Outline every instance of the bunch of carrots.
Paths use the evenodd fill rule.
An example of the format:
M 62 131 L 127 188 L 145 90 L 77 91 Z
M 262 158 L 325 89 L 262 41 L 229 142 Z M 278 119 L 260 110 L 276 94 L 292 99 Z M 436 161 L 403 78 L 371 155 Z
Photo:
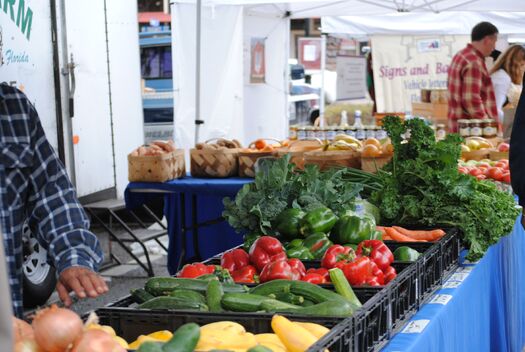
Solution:
M 443 237 L 445 233 L 442 229 L 426 230 L 409 230 L 402 227 L 397 226 L 387 227 L 377 226 L 377 230 L 382 232 L 383 236 L 383 240 L 391 240 L 399 242 L 432 242 L 437 241 Z

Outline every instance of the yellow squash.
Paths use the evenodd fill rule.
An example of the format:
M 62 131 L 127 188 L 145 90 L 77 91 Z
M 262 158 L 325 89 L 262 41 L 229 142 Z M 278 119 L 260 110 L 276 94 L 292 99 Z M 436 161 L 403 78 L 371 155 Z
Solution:
M 317 341 L 317 338 L 305 328 L 297 324 L 295 324 L 283 316 L 278 315 L 274 315 L 271 324 L 272 328 L 279 338 L 290 352 L 304 352 Z

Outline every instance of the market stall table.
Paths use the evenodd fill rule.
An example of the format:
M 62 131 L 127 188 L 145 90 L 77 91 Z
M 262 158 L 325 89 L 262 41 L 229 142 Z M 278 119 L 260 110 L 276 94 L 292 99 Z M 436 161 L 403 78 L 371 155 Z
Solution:
M 394 336 L 382 351 L 386 352 L 409 351 L 521 351 L 525 344 L 525 278 L 523 274 L 525 267 L 525 231 L 518 220 L 511 234 L 501 239 L 497 244 L 492 246 L 481 260 L 475 265 L 462 264 L 456 273 L 438 290 L 429 303 L 425 304 L 421 308 L 399 333 Z
M 187 177 L 162 183 L 142 182 L 133 182 L 128 184 L 125 193 L 126 206 L 131 209 L 139 206 L 155 197 L 164 196 L 164 211 L 168 224 L 169 245 L 168 250 L 168 270 L 170 274 L 175 274 L 182 263 L 189 261 L 198 261 L 212 256 L 242 243 L 242 237 L 235 232 L 221 217 L 223 209 L 222 199 L 227 196 L 234 197 L 244 184 L 254 181 L 249 178 L 228 178 L 220 179 Z

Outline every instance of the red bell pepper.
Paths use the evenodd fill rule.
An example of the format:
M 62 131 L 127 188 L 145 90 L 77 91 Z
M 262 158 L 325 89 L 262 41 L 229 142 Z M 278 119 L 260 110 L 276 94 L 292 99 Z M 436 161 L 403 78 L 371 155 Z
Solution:
M 325 284 L 326 282 L 326 280 L 324 276 L 320 274 L 316 273 L 308 273 L 300 280 L 303 281 L 308 282 L 314 284 Z
M 372 267 L 370 259 L 367 257 L 358 257 L 353 261 L 344 265 L 342 270 L 349 283 L 354 286 L 359 286 L 367 284 L 367 281 L 374 276 L 372 273 Z
M 286 260 L 287 258 L 286 254 L 280 241 L 273 237 L 269 236 L 262 236 L 255 241 L 250 248 L 249 255 L 250 262 L 260 271 L 268 264 L 280 260 Z
M 356 253 L 359 256 L 365 256 L 369 257 L 372 261 L 376 263 L 380 270 L 385 270 L 394 260 L 393 254 L 387 246 L 382 241 L 378 240 L 366 240 L 359 243 Z
M 186 264 L 178 274 L 177 276 L 183 278 L 195 278 L 204 275 L 213 273 L 215 269 L 215 265 L 207 265 L 200 263 L 195 263 L 191 264 Z
M 306 274 L 308 274 L 312 273 L 322 275 L 325 280 L 325 282 L 330 282 L 330 276 L 328 270 L 325 268 L 311 268 L 306 271 Z
M 241 248 L 237 248 L 224 253 L 221 258 L 221 266 L 225 269 L 227 269 L 230 273 L 241 269 L 245 267 L 250 264 L 249 254 Z
M 298 271 L 301 277 L 302 277 L 306 275 L 306 269 L 304 265 L 300 259 L 294 258 L 290 258 L 292 259 L 288 259 L 287 262 L 293 270 Z
M 395 268 L 391 266 L 388 266 L 385 271 L 384 269 L 385 280 L 385 284 L 386 284 L 393 280 L 397 275 Z
M 349 263 L 355 258 L 355 254 L 352 248 L 348 247 L 345 247 L 341 245 L 333 245 L 329 247 L 323 256 L 321 262 L 321 267 L 328 269 L 335 267 L 337 262 Z
M 371 260 L 370 263 L 372 270 L 373 279 L 379 284 L 377 285 L 384 285 L 385 283 L 385 276 L 383 272 L 377 265 L 374 261 Z M 374 286 L 376 285 L 371 285 Z
M 263 269 L 260 275 L 260 283 L 279 279 L 292 280 L 299 280 L 301 277 L 301 273 L 290 265 L 289 261 L 283 260 L 279 260 L 267 264 Z
M 235 271 L 231 272 L 231 275 L 233 279 L 236 283 L 257 283 L 259 279 L 257 273 L 257 271 L 255 267 L 251 265 L 247 265 L 240 269 Z

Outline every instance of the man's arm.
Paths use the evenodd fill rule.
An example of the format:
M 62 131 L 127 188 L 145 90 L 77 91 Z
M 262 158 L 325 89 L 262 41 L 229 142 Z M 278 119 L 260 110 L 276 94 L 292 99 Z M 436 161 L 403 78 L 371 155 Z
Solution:
M 480 94 L 482 86 L 482 73 L 480 69 L 474 65 L 470 64 L 463 69 L 462 74 L 462 106 L 468 113 L 471 119 L 486 119 L 488 115 L 487 115 L 483 101 Z
M 107 291 L 107 285 L 95 272 L 102 261 L 103 255 L 96 236 L 89 231 L 89 221 L 76 196 L 75 190 L 69 179 L 63 166 L 46 138 L 38 116 L 33 106 L 29 106 L 31 146 L 33 153 L 33 167 L 29 178 L 28 213 L 30 229 L 36 234 L 40 242 L 47 248 L 59 274 L 57 289 L 60 297 L 68 306 L 71 302 L 68 292 L 73 291 L 81 298 L 87 296 L 94 297 Z

